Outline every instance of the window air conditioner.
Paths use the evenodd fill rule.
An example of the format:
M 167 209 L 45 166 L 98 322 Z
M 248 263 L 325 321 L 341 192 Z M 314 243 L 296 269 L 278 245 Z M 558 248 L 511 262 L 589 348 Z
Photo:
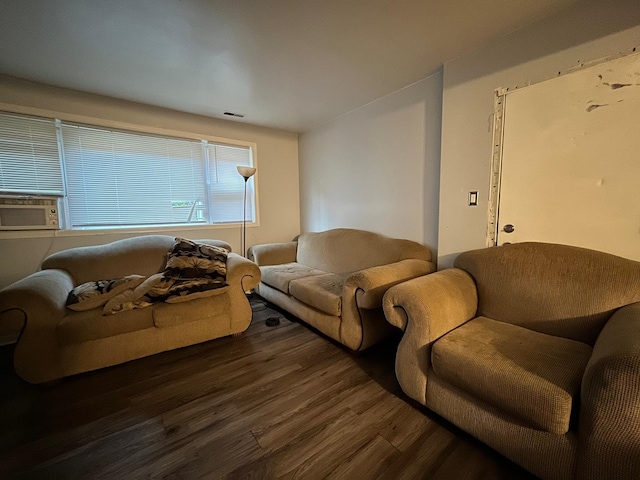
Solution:
M 55 230 L 59 229 L 58 198 L 29 197 L 5 197 L 0 199 L 0 230 Z

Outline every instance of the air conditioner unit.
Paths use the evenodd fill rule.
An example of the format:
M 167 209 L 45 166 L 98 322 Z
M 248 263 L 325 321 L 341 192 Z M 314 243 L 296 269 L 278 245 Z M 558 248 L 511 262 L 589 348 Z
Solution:
M 0 230 L 56 230 L 60 228 L 59 223 L 59 219 L 58 198 L 30 197 L 4 197 L 0 199 Z

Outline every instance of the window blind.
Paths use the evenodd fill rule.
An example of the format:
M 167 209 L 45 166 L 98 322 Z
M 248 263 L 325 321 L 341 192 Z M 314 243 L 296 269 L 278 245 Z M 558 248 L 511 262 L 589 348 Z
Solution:
M 211 215 L 212 223 L 242 222 L 243 218 L 243 202 L 245 183 L 244 179 L 237 171 L 238 165 L 253 166 L 251 148 L 209 144 L 208 149 L 209 172 L 210 176 L 209 187 Z M 254 181 L 248 181 L 247 188 L 246 217 L 248 222 L 255 221 Z
M 38 195 L 64 195 L 64 185 L 62 175 L 55 121 L 9 114 L 0 114 L 0 191 L 7 193 Z
M 208 224 L 242 222 L 245 180 L 236 172 L 239 165 L 253 166 L 252 148 L 228 144 L 211 144 L 205 141 L 176 138 L 84 125 L 67 124 L 59 120 L 50 120 L 0 112 L 0 192 L 10 194 L 60 195 L 65 197 L 63 204 L 69 223 L 65 228 L 95 228 L 119 226 L 169 225 L 192 223 Z M 249 222 L 256 220 L 254 181 L 248 181 L 247 186 L 246 218 Z
M 63 145 L 67 178 L 69 216 L 72 228 L 85 227 L 190 223 L 207 222 L 204 152 L 202 142 L 63 124 L 62 129 Z

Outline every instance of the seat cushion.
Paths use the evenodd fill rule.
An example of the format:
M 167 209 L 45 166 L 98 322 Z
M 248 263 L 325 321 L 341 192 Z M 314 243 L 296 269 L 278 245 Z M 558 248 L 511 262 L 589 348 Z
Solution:
M 299 301 L 315 308 L 329 315 L 337 316 L 341 316 L 341 297 L 345 278 L 334 274 L 327 273 L 320 275 L 315 275 L 297 279 L 290 282 L 289 286 L 290 294 Z
M 481 317 L 477 317 L 437 340 L 432 349 L 432 366 L 437 376 L 488 403 L 514 416 L 534 428 L 557 434 L 565 434 L 568 430 L 573 401 L 578 397 L 582 377 L 592 349 L 589 345 L 576 341 L 532 331 L 519 326 Z
M 171 327 L 197 321 L 206 320 L 210 320 L 213 322 L 225 322 L 229 324 L 231 316 L 231 301 L 228 293 L 228 289 L 213 290 L 218 294 L 210 296 L 177 303 L 172 303 L 158 302 L 153 305 L 153 323 L 158 328 Z
M 305 266 L 296 262 L 292 262 L 284 264 L 269 266 L 261 266 L 261 281 L 266 284 L 286 294 L 290 294 L 289 287 L 290 281 L 312 275 L 320 275 L 326 272 Z
M 92 310 L 77 312 L 71 312 L 63 318 L 56 328 L 59 345 L 70 345 L 114 336 L 154 327 L 154 321 L 151 307 L 126 311 L 113 315 L 103 316 L 101 307 Z

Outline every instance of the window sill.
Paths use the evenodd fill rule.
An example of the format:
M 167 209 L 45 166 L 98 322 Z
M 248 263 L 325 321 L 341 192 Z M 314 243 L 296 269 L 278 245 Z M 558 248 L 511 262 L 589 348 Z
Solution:
M 218 230 L 242 227 L 242 222 L 237 223 L 217 224 L 207 224 L 164 226 L 96 229 L 76 230 L 28 230 L 0 231 L 0 240 L 9 239 L 38 238 L 71 237 L 96 236 L 104 235 L 157 234 L 171 234 L 182 231 L 205 230 Z M 258 227 L 260 223 L 256 222 L 251 223 L 247 222 L 247 228 Z

